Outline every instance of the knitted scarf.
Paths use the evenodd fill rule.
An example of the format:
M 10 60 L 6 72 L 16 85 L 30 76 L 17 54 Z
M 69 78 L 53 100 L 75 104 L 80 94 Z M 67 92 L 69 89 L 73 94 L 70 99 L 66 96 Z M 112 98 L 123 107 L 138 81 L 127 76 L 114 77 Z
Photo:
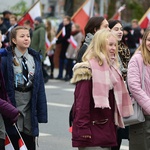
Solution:
M 107 63 L 106 59 L 103 60 L 103 62 L 102 66 L 99 65 L 96 59 L 91 59 L 93 60 L 89 60 L 92 72 L 93 90 L 93 95 L 95 106 L 95 108 L 110 108 L 109 103 L 109 96 L 110 84 L 114 85 L 113 86 L 114 93 L 116 106 L 115 107 L 115 124 L 121 127 L 124 127 L 124 125 L 122 117 L 124 117 L 131 116 L 133 113 L 133 109 L 131 100 L 125 84 L 119 70 L 114 66 L 112 64 L 111 68 Z

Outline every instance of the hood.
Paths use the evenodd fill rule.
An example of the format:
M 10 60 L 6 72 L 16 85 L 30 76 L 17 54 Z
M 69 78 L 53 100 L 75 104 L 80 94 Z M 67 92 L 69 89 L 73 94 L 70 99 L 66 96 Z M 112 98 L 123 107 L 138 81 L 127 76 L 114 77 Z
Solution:
M 42 27 L 43 28 L 45 29 L 45 27 L 44 23 L 39 23 L 41 24 L 35 25 L 35 30 Z
M 73 68 L 73 77 L 70 82 L 72 83 L 76 83 L 82 80 L 90 80 L 92 76 L 91 67 L 90 69 L 90 64 L 87 62 L 80 62 L 82 63 L 77 63 Z

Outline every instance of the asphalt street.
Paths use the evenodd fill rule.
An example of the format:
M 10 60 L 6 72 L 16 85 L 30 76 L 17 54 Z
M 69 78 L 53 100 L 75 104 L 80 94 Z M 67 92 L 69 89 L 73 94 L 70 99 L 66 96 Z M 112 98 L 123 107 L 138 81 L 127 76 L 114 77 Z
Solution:
M 73 102 L 74 92 L 74 87 L 76 87 L 68 82 L 67 82 L 60 80 L 56 80 L 52 79 L 54 80 L 49 80 L 45 85 L 47 99 L 48 109 L 48 123 L 46 124 L 40 124 L 40 135 L 37 139 L 37 150 L 77 150 L 77 148 L 72 148 L 71 137 L 71 133 L 68 131 L 69 127 L 69 113 L 71 106 Z M 128 142 L 127 140 L 123 140 L 121 148 L 121 150 L 128 150 Z

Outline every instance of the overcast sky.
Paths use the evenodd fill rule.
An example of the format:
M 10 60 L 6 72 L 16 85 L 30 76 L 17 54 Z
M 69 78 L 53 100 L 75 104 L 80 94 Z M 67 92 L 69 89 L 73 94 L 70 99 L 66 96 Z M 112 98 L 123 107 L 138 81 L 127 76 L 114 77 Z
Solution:
M 0 0 L 0 12 L 3 12 L 4 10 L 8 10 L 13 6 L 20 1 L 22 0 Z M 30 7 L 32 2 L 32 0 L 25 0 L 27 3 L 27 7 Z

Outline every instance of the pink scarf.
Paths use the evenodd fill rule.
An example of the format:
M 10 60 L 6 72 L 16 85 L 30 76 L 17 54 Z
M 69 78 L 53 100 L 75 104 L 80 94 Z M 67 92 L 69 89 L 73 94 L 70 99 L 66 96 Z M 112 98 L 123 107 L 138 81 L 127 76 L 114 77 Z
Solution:
M 115 66 L 109 67 L 109 65 L 107 63 L 106 59 L 104 58 L 102 66 L 99 65 L 96 59 L 93 59 L 89 61 L 91 68 L 92 72 L 93 90 L 93 95 L 95 106 L 95 108 L 110 108 L 109 103 L 109 101 L 108 96 L 109 98 L 110 83 L 112 83 L 114 92 L 116 106 L 115 113 L 115 121 L 116 125 L 121 126 L 119 127 L 124 127 L 124 125 L 122 117 L 126 117 L 132 115 L 133 113 L 133 109 L 131 100 L 125 84 L 119 70 L 114 67 Z

